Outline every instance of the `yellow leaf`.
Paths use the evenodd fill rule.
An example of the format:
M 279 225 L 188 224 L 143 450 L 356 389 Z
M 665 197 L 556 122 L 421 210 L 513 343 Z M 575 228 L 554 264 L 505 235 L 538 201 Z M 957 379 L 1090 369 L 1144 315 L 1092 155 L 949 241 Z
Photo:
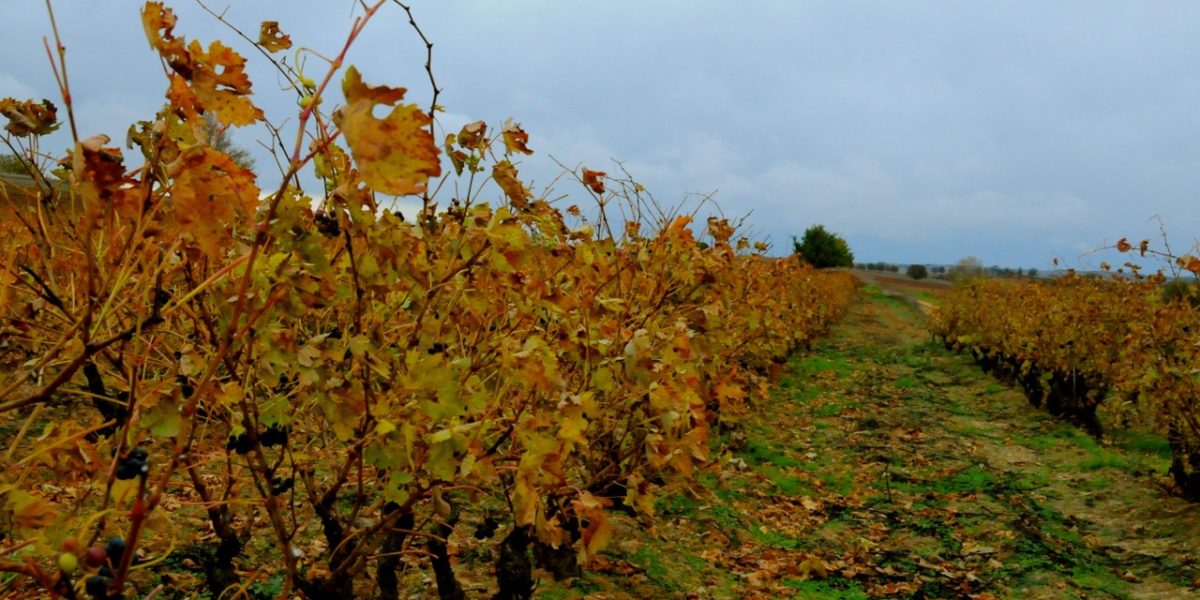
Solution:
M 563 420 L 558 433 L 558 439 L 574 444 L 582 446 L 587 444 L 584 434 L 588 426 L 588 422 L 583 416 L 583 412 L 581 406 L 571 406 L 566 411 L 566 416 Z
M 821 559 L 815 556 L 810 556 L 798 565 L 798 574 L 802 580 L 815 579 L 824 579 L 829 576 L 824 563 Z
M 431 133 L 426 128 L 431 122 L 430 117 L 414 104 L 398 104 L 404 99 L 405 89 L 365 85 L 355 67 L 349 67 L 342 83 L 347 103 L 335 119 L 345 137 L 367 185 L 379 192 L 395 195 L 421 194 L 426 190 L 428 178 L 439 176 L 441 167 L 437 148 Z M 394 107 L 384 119 L 377 119 L 371 114 L 377 104 Z
M 13 513 L 13 523 L 17 528 L 36 529 L 43 528 L 51 524 L 55 518 L 55 514 L 51 504 L 44 499 L 20 490 L 15 490 L 9 493 L 9 500 Z
M 746 393 L 740 386 L 726 382 L 720 382 L 714 390 L 717 397 L 724 401 L 733 400 L 742 400 L 746 398 Z
M 503 160 L 498 162 L 493 166 L 492 177 L 505 193 L 509 200 L 515 207 L 525 207 L 531 194 L 519 179 L 515 166 L 509 160 Z

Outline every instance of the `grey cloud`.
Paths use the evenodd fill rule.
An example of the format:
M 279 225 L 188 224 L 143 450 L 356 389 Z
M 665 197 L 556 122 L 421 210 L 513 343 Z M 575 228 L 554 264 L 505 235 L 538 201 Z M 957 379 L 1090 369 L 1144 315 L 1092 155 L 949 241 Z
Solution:
M 475 118 L 497 125 L 511 115 L 529 131 L 536 155 L 522 160 L 522 173 L 545 185 L 558 173 L 550 154 L 566 163 L 605 169 L 617 158 L 665 203 L 717 189 L 722 211 L 736 215 L 753 211 L 751 226 L 785 252 L 789 236 L 818 221 L 845 233 L 861 260 L 950 262 L 971 253 L 988 263 L 1046 267 L 1054 256 L 1091 263 L 1116 258 L 1087 252 L 1123 237 L 1154 236 L 1153 215 L 1162 215 L 1180 246 L 1189 246 L 1200 221 L 1193 207 L 1200 192 L 1200 36 L 1200 5 L 1191 3 L 1057 2 L 974 2 L 968 3 L 833 1 L 729 3 L 676 1 L 510 2 L 415 2 L 415 15 L 435 44 L 434 65 L 448 111 L 439 119 L 450 131 Z M 136 1 L 57 0 L 55 4 L 66 42 L 83 130 L 122 138 L 129 119 L 148 117 L 161 103 L 165 80 L 141 33 Z M 399 12 L 386 7 L 348 57 L 370 81 L 408 86 L 412 101 L 428 103 L 422 47 Z M 48 30 L 40 2 L 10 3 L 0 27 L 0 95 L 53 95 L 40 39 Z M 264 18 L 277 18 L 294 39 L 327 53 L 336 52 L 356 11 L 355 2 L 299 3 L 274 1 L 232 3 L 227 16 L 250 32 Z M 261 58 L 248 52 L 260 104 L 279 122 L 295 107 Z M 175 2 L 182 33 L 205 41 L 220 37 L 245 53 L 245 46 L 191 2 Z M 263 134 L 239 130 L 237 140 L 259 153 L 259 165 L 271 164 L 255 143 Z

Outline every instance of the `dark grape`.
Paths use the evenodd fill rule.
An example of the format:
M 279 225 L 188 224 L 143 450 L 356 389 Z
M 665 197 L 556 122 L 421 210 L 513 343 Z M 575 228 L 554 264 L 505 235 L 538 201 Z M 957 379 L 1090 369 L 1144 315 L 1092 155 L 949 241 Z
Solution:
M 87 593 L 94 598 L 98 600 L 106 600 L 108 597 L 108 590 L 113 581 L 111 578 L 100 575 L 94 575 L 87 578 L 85 582 L 85 588 Z
M 498 528 L 499 524 L 494 518 L 490 516 L 485 516 L 484 520 L 477 526 L 473 534 L 475 538 L 481 540 L 489 538 L 493 536 Z
M 106 549 L 108 555 L 113 564 L 119 564 L 126 549 L 126 543 L 121 537 L 113 536 L 108 542 Z
M 287 425 L 273 424 L 265 429 L 260 436 L 260 443 L 265 447 L 269 447 L 280 446 L 286 443 L 289 433 L 289 429 Z
M 291 477 L 286 478 L 272 477 L 270 492 L 272 496 L 278 496 L 283 494 L 292 489 L 295 480 Z
M 337 217 L 329 214 L 322 210 L 317 212 L 314 218 L 314 222 L 318 231 L 326 237 L 332 237 L 337 236 L 340 232 L 340 227 Z
M 240 455 L 245 455 L 250 451 L 252 446 L 248 434 L 244 433 L 234 436 L 229 436 L 226 446 L 226 450 L 231 450 Z
M 134 448 L 127 453 L 118 464 L 116 472 L 116 478 L 120 480 L 128 480 L 136 477 L 145 475 L 148 471 L 148 452 L 141 448 Z

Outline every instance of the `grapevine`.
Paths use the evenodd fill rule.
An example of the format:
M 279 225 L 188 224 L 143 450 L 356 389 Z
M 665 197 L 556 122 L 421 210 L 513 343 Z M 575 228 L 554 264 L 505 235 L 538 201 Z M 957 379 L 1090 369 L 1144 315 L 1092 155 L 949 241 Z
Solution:
M 480 121 L 435 140 L 434 114 L 406 101 L 406 89 L 368 83 L 347 60 L 347 51 L 384 2 L 367 5 L 323 74 L 304 76 L 292 145 L 255 104 L 244 57 L 218 40 L 207 45 L 175 35 L 176 16 L 159 2 L 148 2 L 141 13 L 150 44 L 163 60 L 168 104 L 129 130 L 141 167 L 102 135 L 81 139 L 45 174 L 35 141 L 58 126 L 60 109 L 50 100 L 1 100 L 9 135 L 23 144 L 38 181 L 56 181 L 21 195 L 5 191 L 0 280 L 0 412 L 6 432 L 0 490 L 0 568 L 54 596 L 112 599 L 145 595 L 167 557 L 195 562 L 214 598 L 242 594 L 256 581 L 283 572 L 282 597 L 398 597 L 397 573 L 413 561 L 431 568 L 443 594 L 456 586 L 446 538 L 472 529 L 504 551 L 533 545 L 566 558 L 567 570 L 587 565 L 611 541 L 614 509 L 653 519 L 655 493 L 708 463 L 715 436 L 764 399 L 786 356 L 809 344 L 846 310 L 856 291 L 850 274 L 817 272 L 794 258 L 772 258 L 725 219 L 709 218 L 699 230 L 687 214 L 641 217 L 629 187 L 598 170 L 579 169 L 580 192 L 599 200 L 602 227 L 533 193 L 520 178 L 515 156 L 532 153 L 525 130 L 510 120 L 497 130 Z M 224 127 L 265 126 L 280 143 L 284 177 L 276 190 L 260 190 L 257 175 L 209 144 L 202 131 L 205 114 Z M 265 22 L 256 45 L 268 57 L 292 46 L 277 22 Z M 380 206 L 387 196 L 425 197 L 425 209 L 411 221 Z M 514 598 L 529 594 L 528 576 L 497 567 L 497 587 Z M 466 180 L 465 190 L 438 212 L 430 199 L 450 176 Z M 635 215 L 614 232 L 603 207 L 622 203 Z M 302 189 L 298 175 L 310 169 L 322 182 L 321 194 Z M 63 108 L 76 128 L 63 67 Z M 271 59 L 289 81 L 298 71 L 283 59 Z M 504 193 L 498 202 L 486 198 L 488 178 Z

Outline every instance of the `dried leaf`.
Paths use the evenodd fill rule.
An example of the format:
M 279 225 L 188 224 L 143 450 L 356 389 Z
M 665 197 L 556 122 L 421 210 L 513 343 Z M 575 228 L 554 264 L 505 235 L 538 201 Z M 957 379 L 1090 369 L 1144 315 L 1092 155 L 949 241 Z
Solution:
M 365 182 L 374 190 L 393 195 L 421 194 L 426 190 L 428 178 L 440 176 L 441 166 L 433 138 L 427 128 L 432 120 L 415 104 L 400 104 L 405 95 L 406 89 L 365 85 L 355 67 L 349 67 L 342 83 L 347 103 L 335 118 L 345 137 Z M 378 104 L 394 107 L 384 119 L 376 119 L 371 113 Z
M 194 41 L 187 47 L 193 61 L 193 71 L 191 77 L 192 87 L 197 97 L 207 110 L 215 111 L 220 121 L 227 124 L 237 126 L 249 125 L 263 118 L 263 112 L 253 105 L 247 96 L 251 93 L 251 82 L 245 71 L 246 59 L 217 40 L 212 42 L 206 53 L 198 42 Z
M 606 499 L 597 497 L 583 490 L 578 498 L 571 503 L 576 515 L 581 522 L 585 522 L 586 526 L 581 533 L 581 544 L 579 550 L 579 562 L 586 565 L 600 553 L 608 544 L 612 536 L 612 529 L 604 509 L 610 502 Z
M 457 137 L 458 144 L 463 147 L 475 150 L 482 150 L 486 148 L 487 144 L 487 125 L 482 121 L 476 121 L 463 126 Z
M 7 497 L 13 513 L 13 523 L 17 528 L 34 529 L 40 529 L 46 527 L 52 523 L 56 516 L 51 503 L 42 498 L 21 490 L 12 490 Z
M 604 194 L 605 190 L 605 184 L 604 180 L 606 173 L 602 171 L 594 171 L 584 167 L 582 180 L 585 186 L 598 195 Z
M 528 139 L 528 134 L 522 129 L 520 125 L 509 119 L 505 122 L 502 132 L 503 137 L 506 148 L 506 155 L 510 155 L 515 152 L 519 152 L 528 155 L 532 155 L 533 151 L 527 147 Z
M 19 101 L 12 98 L 0 99 L 0 111 L 10 122 L 4 127 L 10 134 L 20 137 L 27 137 L 33 135 L 46 135 L 56 130 L 60 126 L 55 117 L 57 110 L 54 104 L 48 100 L 44 99 L 39 103 L 32 100 Z
M 276 52 L 290 48 L 292 44 L 290 37 L 279 29 L 279 22 L 272 20 L 266 20 L 261 23 L 260 30 L 259 44 L 269 52 Z
M 206 146 L 196 146 L 185 151 L 171 167 L 170 172 L 174 180 L 171 196 L 176 222 L 182 232 L 188 233 L 208 257 L 217 258 L 232 240 L 230 226 L 249 220 L 253 216 L 259 193 L 253 173 L 237 164 L 228 155 Z
M 156 49 L 172 68 L 186 77 L 190 77 L 191 65 L 191 59 L 185 47 L 184 40 L 173 35 L 173 29 L 177 22 L 177 18 L 171 9 L 167 8 L 160 2 L 147 2 L 142 11 L 142 16 L 145 32 L 152 48 Z
M 518 177 L 517 171 L 514 165 L 506 159 L 498 162 L 493 166 L 492 177 L 504 192 L 511 203 L 520 208 L 527 206 L 531 194 Z
M 185 47 L 184 38 L 176 38 L 172 32 L 177 19 L 171 10 L 156 2 L 148 2 L 142 10 L 143 23 L 148 40 L 180 78 L 190 83 L 194 99 L 186 99 L 185 104 L 194 105 L 192 109 L 184 107 L 185 114 L 195 110 L 210 110 L 215 112 L 219 120 L 227 124 L 238 126 L 251 124 L 263 118 L 263 114 L 247 97 L 251 92 L 251 82 L 244 70 L 246 61 L 242 56 L 218 41 L 212 42 L 206 52 L 199 42 L 193 41 Z M 173 79 L 167 96 L 173 101 L 186 97 L 179 88 L 179 83 Z

